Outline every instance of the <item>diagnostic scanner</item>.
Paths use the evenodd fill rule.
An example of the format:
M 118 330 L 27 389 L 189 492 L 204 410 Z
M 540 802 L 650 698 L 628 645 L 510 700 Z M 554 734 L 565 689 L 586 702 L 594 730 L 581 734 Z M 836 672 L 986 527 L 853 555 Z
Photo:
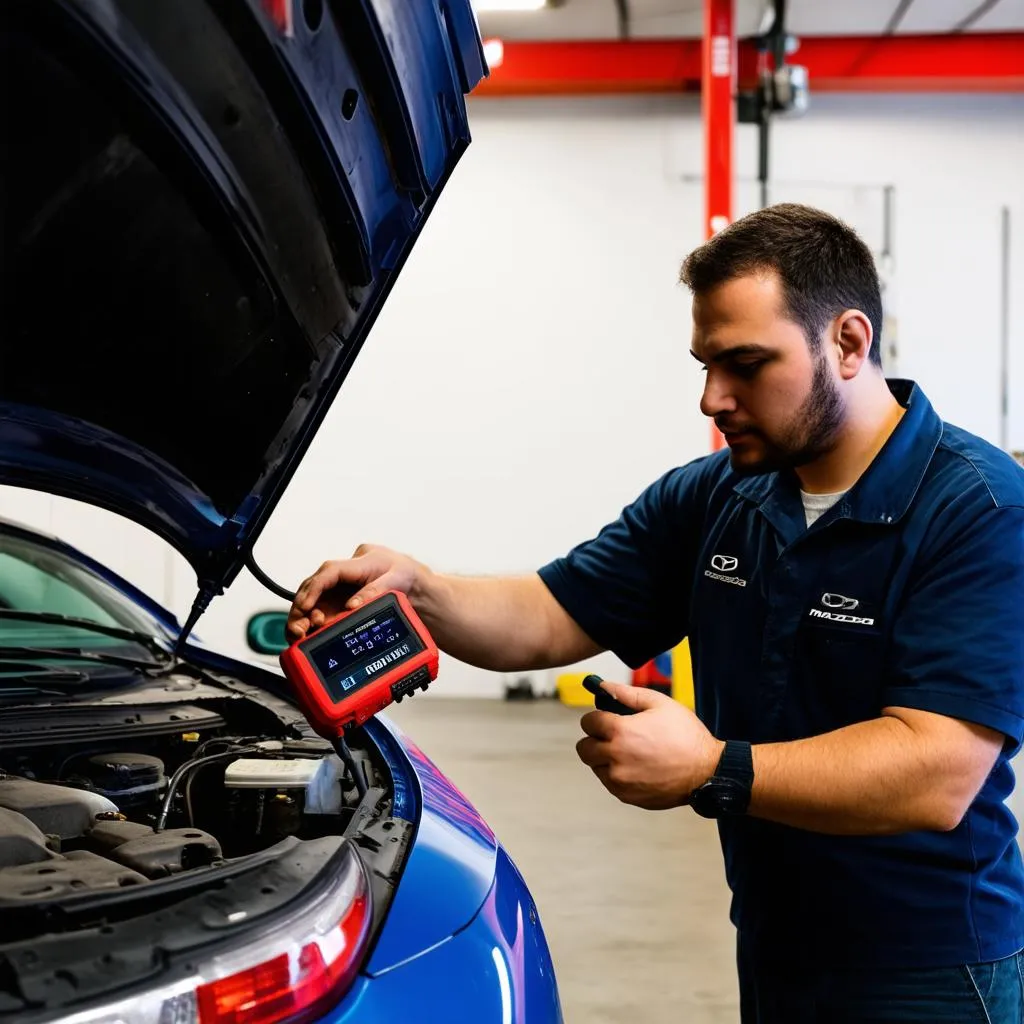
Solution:
M 357 609 L 343 613 L 291 645 L 280 656 L 281 667 L 294 688 L 300 705 L 311 725 L 321 736 L 333 740 L 344 736 L 346 729 L 358 726 L 391 703 L 426 687 L 436 678 L 438 667 L 438 648 L 404 593 L 390 591 Z
M 637 713 L 635 709 L 629 707 L 618 700 L 600 686 L 604 680 L 596 674 L 590 674 L 585 677 L 582 682 L 583 687 L 595 696 L 595 709 L 622 715 L 632 715 Z

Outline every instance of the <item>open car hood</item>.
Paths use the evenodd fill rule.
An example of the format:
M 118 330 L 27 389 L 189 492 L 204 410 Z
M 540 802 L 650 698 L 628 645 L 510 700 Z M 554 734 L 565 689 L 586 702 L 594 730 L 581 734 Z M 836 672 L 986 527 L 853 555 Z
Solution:
M 8 0 L 0 13 L 5 74 L 0 177 L 4 203 L 0 372 L 0 482 L 49 491 L 112 509 L 152 529 L 188 558 L 209 598 L 234 580 L 348 371 L 443 185 L 470 140 L 464 97 L 487 72 L 470 0 Z

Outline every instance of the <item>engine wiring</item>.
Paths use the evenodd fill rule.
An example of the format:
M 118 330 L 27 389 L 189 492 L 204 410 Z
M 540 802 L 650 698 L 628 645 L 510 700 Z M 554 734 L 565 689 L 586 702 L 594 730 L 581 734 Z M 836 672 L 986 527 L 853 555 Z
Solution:
M 229 750 L 201 757 L 194 757 L 180 766 L 170 778 L 159 816 L 154 828 L 154 832 L 161 832 L 164 828 L 176 792 L 182 778 L 201 767 L 207 765 L 236 758 L 242 754 L 264 752 L 268 749 L 266 745 L 251 745 L 242 747 L 235 747 Z
M 184 789 L 185 808 L 188 825 L 192 828 L 195 824 L 194 810 L 192 800 L 192 785 L 200 770 L 210 765 L 230 760 L 249 753 L 272 753 L 281 751 L 283 747 L 282 741 L 262 739 L 257 736 L 240 737 L 214 737 L 206 740 L 197 747 L 191 758 L 178 767 L 169 780 L 154 831 L 159 832 L 164 829 L 175 796 L 182 781 L 187 776 Z M 357 763 L 350 749 L 343 739 L 339 738 L 333 745 L 346 767 L 360 799 L 366 796 L 368 784 L 361 765 Z M 210 754 L 206 753 L 212 746 L 227 743 L 228 749 Z
M 209 748 L 215 744 L 227 744 L 233 753 L 240 747 L 251 746 L 260 740 L 260 736 L 247 736 L 245 737 L 214 737 L 206 740 L 197 747 L 192 756 L 191 762 L 201 758 Z M 188 827 L 194 827 L 195 823 L 191 792 L 193 783 L 203 766 L 196 766 L 196 770 L 189 773 L 184 792 Z

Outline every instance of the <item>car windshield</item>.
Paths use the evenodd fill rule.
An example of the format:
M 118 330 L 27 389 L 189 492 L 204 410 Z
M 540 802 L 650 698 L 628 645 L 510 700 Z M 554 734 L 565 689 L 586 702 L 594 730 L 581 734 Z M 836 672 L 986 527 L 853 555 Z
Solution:
M 35 669 L 50 668 L 64 672 L 70 679 L 78 669 L 92 670 L 128 667 L 133 662 L 150 667 L 162 652 L 152 637 L 152 625 L 134 609 L 133 605 L 102 579 L 69 556 L 20 536 L 0 532 L 0 677 L 25 674 Z

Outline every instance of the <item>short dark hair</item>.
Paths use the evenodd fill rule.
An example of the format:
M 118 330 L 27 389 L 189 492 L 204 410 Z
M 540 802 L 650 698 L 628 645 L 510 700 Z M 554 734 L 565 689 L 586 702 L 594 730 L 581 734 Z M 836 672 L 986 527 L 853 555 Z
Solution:
M 786 316 L 802 328 L 813 350 L 817 350 L 822 333 L 831 319 L 848 309 L 859 309 L 868 317 L 874 333 L 869 355 L 870 361 L 881 367 L 882 305 L 879 278 L 871 252 L 852 228 L 833 216 L 815 208 L 791 203 L 774 205 L 742 217 L 691 253 L 683 263 L 679 279 L 695 294 L 704 294 L 727 281 L 761 271 L 775 271 L 782 285 Z

